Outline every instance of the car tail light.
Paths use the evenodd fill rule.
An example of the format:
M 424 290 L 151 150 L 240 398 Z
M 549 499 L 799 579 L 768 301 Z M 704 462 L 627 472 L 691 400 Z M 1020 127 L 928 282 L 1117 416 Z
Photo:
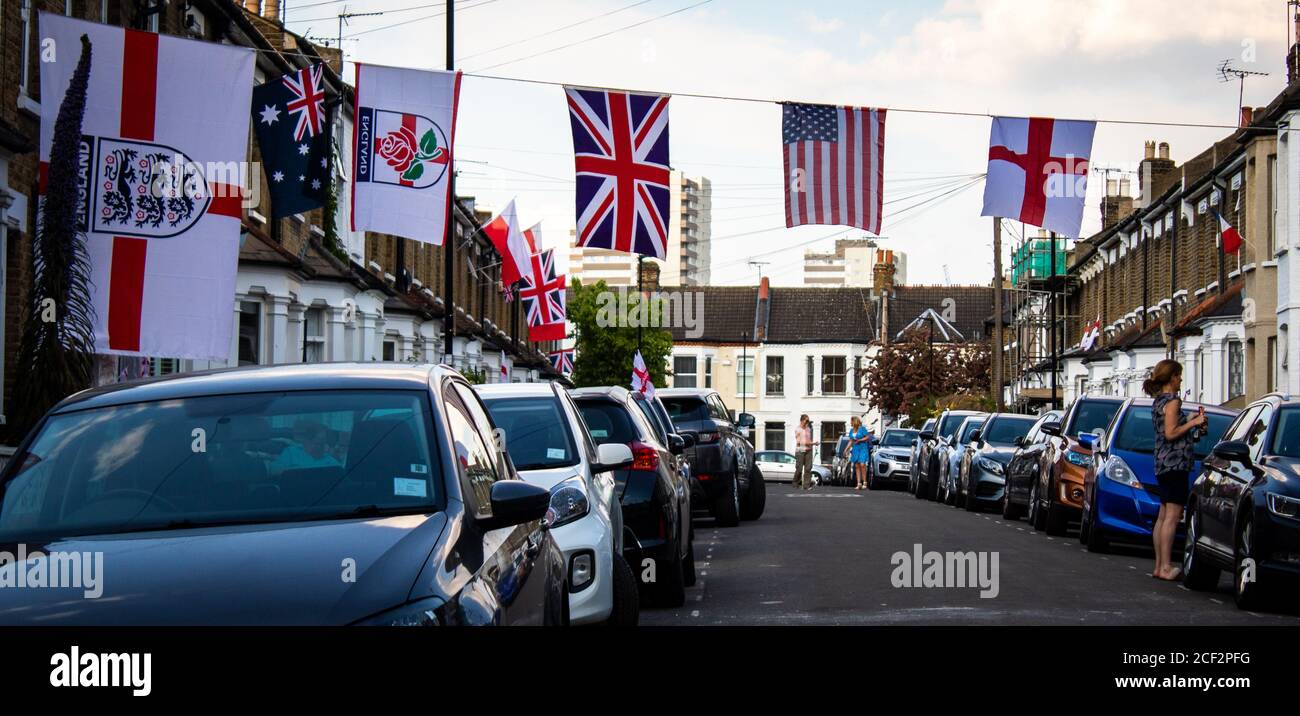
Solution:
M 631 447 L 634 459 L 631 469 L 636 470 L 657 470 L 659 463 L 658 451 L 653 447 L 640 443 L 633 442 Z
M 697 473 L 695 477 L 699 481 L 709 481 L 712 477 L 706 473 Z
M 699 432 L 697 438 L 697 444 L 705 444 L 718 442 L 720 438 L 720 433 L 716 432 Z

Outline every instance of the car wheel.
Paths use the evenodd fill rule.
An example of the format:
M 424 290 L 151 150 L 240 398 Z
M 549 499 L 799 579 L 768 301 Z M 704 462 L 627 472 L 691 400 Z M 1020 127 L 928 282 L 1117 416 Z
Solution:
M 1110 543 L 1106 536 L 1102 527 L 1096 523 L 1095 515 L 1090 508 L 1085 508 L 1085 512 L 1081 522 L 1080 535 L 1080 541 L 1084 543 L 1089 552 L 1098 553 L 1109 553 Z
M 1247 520 L 1241 529 L 1237 540 L 1236 557 L 1236 566 L 1234 576 L 1234 595 L 1237 606 L 1243 610 L 1256 610 L 1266 605 L 1265 593 L 1260 583 L 1260 575 L 1255 553 L 1252 521 Z
M 673 543 L 670 549 L 671 555 L 667 563 L 656 572 L 656 580 L 651 591 L 653 596 L 652 602 L 658 606 L 673 608 L 682 606 L 685 602 L 684 561 L 678 551 L 678 543 Z
M 739 524 L 740 516 L 738 479 L 734 466 L 725 490 L 715 500 L 713 508 L 714 515 L 719 525 L 726 527 L 733 527 Z
M 963 506 L 967 511 L 974 512 L 978 510 L 979 504 L 974 493 L 973 485 L 967 484 L 966 488 L 963 492 Z
M 609 626 L 636 626 L 639 619 L 639 598 L 636 578 L 631 568 L 621 555 L 615 554 L 613 558 L 612 568 L 613 586 L 613 608 L 609 619 L 605 624 Z
M 1038 483 L 1036 478 L 1030 490 L 1027 520 L 1036 532 L 1044 529 L 1044 522 L 1039 502 L 1038 487 Z
M 696 584 L 695 558 L 693 544 L 693 533 L 688 544 L 687 555 L 684 562 L 683 569 L 683 581 L 685 586 L 690 587 Z
M 766 498 L 765 483 L 760 472 L 756 466 L 751 468 L 750 476 L 749 489 L 745 495 L 744 503 L 740 513 L 741 518 L 748 521 L 756 520 L 760 518 L 764 511 Z
M 1196 544 L 1199 538 L 1198 520 L 1194 506 L 1189 505 L 1187 511 L 1185 533 L 1186 537 L 1182 561 L 1182 576 L 1183 584 L 1189 589 L 1200 591 L 1208 591 L 1217 588 L 1221 570 L 1215 567 L 1202 557 Z
M 1021 516 L 1021 507 L 1012 503 L 1009 496 L 1010 488 L 1010 480 L 1004 485 L 1003 494 L 1001 501 L 1001 511 L 1003 519 L 1012 520 L 1018 520 Z
M 1057 504 L 1054 499 L 1049 498 L 1045 516 L 1045 530 L 1048 535 L 1053 536 L 1063 536 L 1066 534 L 1068 525 L 1068 515 L 1064 506 Z M 1055 494 L 1054 490 L 1051 494 Z

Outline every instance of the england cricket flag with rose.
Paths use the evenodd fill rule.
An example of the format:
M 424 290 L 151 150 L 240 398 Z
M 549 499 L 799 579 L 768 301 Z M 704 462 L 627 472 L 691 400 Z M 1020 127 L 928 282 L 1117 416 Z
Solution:
M 230 355 L 235 286 L 247 168 L 249 119 L 255 51 L 78 20 L 43 12 L 39 18 L 41 65 L 40 189 L 43 195 L 57 115 L 81 55 L 81 37 L 90 40 L 91 64 L 81 142 L 83 203 L 79 222 L 84 226 L 90 263 L 97 353 L 223 360 Z

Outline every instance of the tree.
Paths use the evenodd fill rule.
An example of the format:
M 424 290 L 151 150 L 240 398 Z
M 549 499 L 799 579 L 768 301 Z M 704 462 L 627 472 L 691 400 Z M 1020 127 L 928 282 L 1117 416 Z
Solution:
M 874 360 L 866 367 L 864 385 L 868 398 L 883 415 L 908 414 L 914 424 L 960 402 L 974 407 L 991 402 L 987 393 L 991 372 L 991 352 L 988 343 L 931 343 L 928 326 L 908 331 L 899 341 L 882 346 Z
M 569 320 L 575 325 L 575 359 L 572 380 L 578 386 L 630 385 L 633 359 L 638 347 L 637 322 L 641 318 L 642 298 L 638 292 L 628 291 L 625 303 L 618 300 L 619 294 L 610 290 L 603 280 L 586 287 L 575 279 L 571 285 L 567 304 Z M 666 328 L 642 326 L 640 349 L 655 386 L 666 386 L 666 363 L 672 349 L 672 335 Z
M 90 264 L 86 244 L 85 228 L 79 221 L 81 140 L 92 51 L 88 36 L 82 36 L 82 53 L 56 118 L 48 172 L 48 182 L 33 249 L 33 278 L 19 350 L 19 372 L 24 378 L 18 383 L 15 430 L 22 432 L 30 429 L 48 409 L 68 395 L 91 386 L 94 374 L 94 311 L 90 290 Z

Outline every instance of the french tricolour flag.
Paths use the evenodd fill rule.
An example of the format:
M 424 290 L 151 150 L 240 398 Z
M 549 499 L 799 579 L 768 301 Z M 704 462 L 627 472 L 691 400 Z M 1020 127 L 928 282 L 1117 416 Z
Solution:
M 237 266 L 248 147 L 249 119 L 255 51 L 93 23 L 41 12 L 40 36 L 55 55 L 41 64 L 41 188 L 43 193 L 53 141 L 55 120 L 82 51 L 80 37 L 88 36 L 92 57 L 81 149 L 86 192 L 83 213 L 90 259 L 97 353 L 225 360 L 230 355 Z

